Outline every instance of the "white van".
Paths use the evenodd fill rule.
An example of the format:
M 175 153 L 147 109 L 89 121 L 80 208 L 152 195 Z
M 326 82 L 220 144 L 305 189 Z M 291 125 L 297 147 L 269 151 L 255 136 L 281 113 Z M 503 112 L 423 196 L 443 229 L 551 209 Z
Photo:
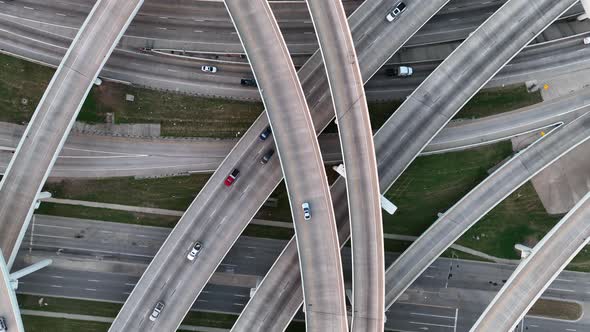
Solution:
M 583 43 L 586 45 L 589 45 L 590 43 L 590 37 L 587 37 L 583 39 Z

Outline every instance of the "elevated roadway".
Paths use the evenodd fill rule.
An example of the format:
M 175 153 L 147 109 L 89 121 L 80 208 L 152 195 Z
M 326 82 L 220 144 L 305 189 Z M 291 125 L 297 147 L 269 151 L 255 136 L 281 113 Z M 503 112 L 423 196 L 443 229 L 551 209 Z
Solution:
M 225 0 L 225 4 L 235 26 L 251 65 L 260 90 L 273 135 L 290 203 L 297 243 L 304 295 L 304 310 L 307 331 L 348 331 L 348 324 L 345 302 L 344 284 L 340 252 L 333 208 L 325 170 L 309 108 L 285 43 L 269 5 L 266 0 Z M 312 214 L 305 219 L 302 204 L 308 204 Z
M 525 0 L 512 0 L 508 2 L 479 28 L 412 93 L 374 137 L 377 154 L 381 192 L 385 192 L 427 144 L 473 95 L 480 88 L 488 82 L 500 68 L 512 58 L 533 38 L 576 1 L 562 2 L 555 5 L 549 1 L 530 6 Z M 289 317 L 289 310 L 295 310 L 283 303 L 301 303 L 301 290 L 297 284 L 297 271 L 293 263 L 296 259 L 292 240 L 264 280 L 280 279 L 282 284 L 265 286 L 263 282 L 242 315 L 254 315 L 266 312 L 265 308 L 273 308 L 272 317 Z M 345 189 L 340 178 L 331 188 L 341 242 L 344 243 L 350 235 L 346 218 Z M 278 288 L 285 285 L 292 285 L 288 292 L 283 291 L 280 296 L 276 296 Z M 288 324 L 288 320 L 281 325 L 277 325 L 282 328 Z M 405 16 L 410 16 L 410 5 Z M 513 21 L 514 17 L 523 17 L 517 21 Z M 539 12 L 545 13 L 538 17 Z M 234 329 L 240 322 L 239 318 Z
M 532 254 L 525 259 L 517 268 L 470 331 L 511 331 L 519 322 L 551 283 L 565 267 L 590 241 L 590 225 L 588 221 L 590 217 L 590 191 L 551 230 L 533 249 Z M 589 126 L 590 122 L 587 116 L 585 126 Z
M 173 286 L 190 280 L 190 289 L 200 291 L 239 235 L 281 179 L 281 172 L 276 158 L 261 166 L 260 159 L 265 151 L 272 147 L 273 137 L 261 142 L 258 136 L 269 125 L 264 112 L 232 150 L 187 210 L 160 251 L 161 255 L 156 256 L 135 289 L 140 289 L 140 293 L 133 291 L 111 329 L 118 330 L 131 318 L 130 313 L 134 303 L 139 303 L 148 290 L 147 285 L 157 285 L 155 289 L 166 289 L 169 295 L 179 291 L 187 291 Z M 308 102 L 317 133 L 327 126 L 334 116 L 320 53 L 316 53 L 299 71 L 299 77 Z M 399 46 L 390 47 L 393 33 L 397 29 L 392 25 L 379 24 L 369 38 L 365 37 L 365 46 L 356 50 L 364 80 L 378 69 L 394 52 Z M 394 5 L 393 0 L 359 7 L 349 22 L 353 36 L 374 21 L 370 13 L 382 13 Z M 197 239 L 205 245 L 199 257 L 198 274 L 192 273 L 194 266 L 179 263 L 186 260 L 186 251 Z M 229 191 L 222 183 L 229 173 L 236 167 L 240 169 L 241 175 Z M 181 306 L 187 310 L 198 293 L 185 296 L 182 304 L 175 302 L 177 312 L 182 311 Z M 146 311 L 136 312 L 138 320 L 146 320 L 150 308 Z M 162 263 L 182 267 L 178 270 L 167 270 L 162 268 Z M 153 294 L 155 298 L 145 299 L 144 303 L 157 303 L 159 294 Z M 408 36 L 406 36 L 394 45 L 401 45 Z M 411 31 L 417 30 L 416 26 L 410 24 Z M 243 199 L 246 192 L 248 199 Z M 294 310 L 300 306 L 300 301 Z
M 236 322 L 231 331 L 263 331 L 284 330 L 303 301 L 302 294 L 302 288 L 297 263 L 296 240 L 292 239 L 277 260 Z M 397 51 L 414 33 L 444 5 L 447 1 L 431 1 L 427 4 L 422 4 L 418 7 L 415 2 L 408 2 L 408 9 L 393 24 L 388 24 L 382 15 L 392 8 L 393 2 L 386 6 L 373 2 L 366 2 L 348 18 L 359 59 L 361 73 L 365 82 L 380 68 L 379 61 L 371 61 L 370 65 L 365 65 L 362 61 L 366 56 L 363 48 L 371 48 L 375 45 L 383 46 L 388 44 L 393 52 Z M 339 231 L 340 244 L 343 245 L 349 237 L 350 228 L 348 226 L 347 194 L 344 182 L 341 178 L 331 187 L 332 199 L 334 204 Z M 373 25 L 374 32 L 355 35 L 355 29 L 361 22 Z M 378 50 L 374 49 L 369 54 L 376 57 Z M 380 55 L 376 58 L 386 62 L 386 58 Z M 375 17 L 383 17 L 380 21 Z M 265 317 L 261 321 L 258 317 Z M 379 36 L 376 40 L 374 36 Z M 383 38 L 387 39 L 386 43 Z
M 106 0 L 97 2 L 72 43 L 45 92 L 14 153 L 0 184 L 0 246 L 10 267 L 16 254 L 17 248 L 26 228 L 26 224 L 31 215 L 34 202 L 52 167 L 87 94 L 95 79 L 129 23 L 143 2 L 139 0 L 126 1 Z
M 482 217 L 511 193 L 539 172 L 566 153 L 570 151 L 590 138 L 590 127 L 588 127 L 590 112 L 586 114 L 545 137 L 525 150 L 519 153 L 487 178 L 446 212 L 403 253 L 386 271 L 386 305 L 391 306 L 420 274 L 424 272 L 435 259 Z
M 352 299 L 352 310 L 351 331 L 382 331 L 384 324 L 384 259 L 383 232 L 378 177 L 372 131 L 362 77 L 359 69 L 357 57 L 347 19 L 341 0 L 307 0 L 327 75 L 336 117 L 346 176 L 347 194 L 352 237 L 351 241 L 353 262 Z M 339 249 L 338 238 L 333 244 Z M 303 289 L 307 288 L 303 278 Z M 299 248 L 299 260 L 302 252 Z M 305 269 L 301 273 L 305 277 Z
M 250 129 L 233 149 L 185 213 L 136 286 L 111 327 L 111 331 L 125 331 L 130 329 L 176 328 L 220 262 L 252 217 L 282 178 L 278 158 L 272 158 L 266 165 L 261 165 L 260 158 L 272 147 L 273 136 L 262 142 L 258 136 L 268 125 L 266 118 L 267 114 L 263 113 Z M 149 323 L 147 316 L 156 302 L 164 299 L 172 304 L 174 309 L 165 313 L 154 323 Z M 325 202 L 310 189 L 310 203 L 312 207 L 312 214 L 317 216 L 318 220 L 329 215 L 330 208 L 324 206 Z M 198 264 L 187 264 L 186 252 L 196 240 L 203 242 L 203 249 L 198 258 Z M 330 309 L 337 313 L 340 308 L 344 309 L 344 290 L 340 283 L 341 293 L 318 294 L 329 302 L 331 298 L 341 299 L 341 304 Z M 240 169 L 241 175 L 230 188 L 225 187 L 222 182 L 235 167 Z M 313 157 L 313 145 L 303 146 L 306 150 L 308 159 Z M 320 322 L 324 321 L 322 315 L 315 315 L 308 318 Z M 268 90 L 278 92 L 270 87 L 262 88 L 262 93 L 265 97 Z M 305 197 L 291 197 L 291 201 L 303 202 Z M 329 237 L 319 241 L 325 241 L 326 248 L 330 248 Z M 303 227 L 314 228 L 313 220 Z M 295 210 L 297 218 L 301 216 L 300 207 Z M 280 136 L 283 131 L 280 127 L 275 130 Z M 245 11 L 243 15 L 255 15 L 250 11 Z M 321 303 L 313 303 L 322 311 Z M 325 121 L 324 127 L 331 118 L 329 114 Z M 326 262 L 339 265 L 339 261 Z M 344 317 L 335 317 L 341 322 Z M 336 246 L 335 255 L 340 254 Z M 309 71 L 305 75 L 315 74 Z M 313 128 L 310 122 L 307 128 Z M 312 167 L 324 167 L 320 164 Z M 316 313 L 315 308 L 309 314 Z M 322 62 L 315 62 L 316 67 Z M 252 55 L 249 60 L 255 61 Z M 314 73 L 322 73 L 319 69 Z M 314 286 L 313 280 L 309 288 Z M 328 273 L 335 269 L 329 268 Z M 330 232 L 326 229 L 321 232 Z

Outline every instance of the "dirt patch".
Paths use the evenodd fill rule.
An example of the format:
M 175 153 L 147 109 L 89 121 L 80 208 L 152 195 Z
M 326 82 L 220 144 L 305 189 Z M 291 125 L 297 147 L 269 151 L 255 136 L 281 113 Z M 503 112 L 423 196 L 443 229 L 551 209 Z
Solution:
M 582 306 L 575 302 L 565 301 L 553 299 L 539 299 L 528 312 L 527 315 L 537 316 L 554 319 L 571 320 L 578 320 L 582 316 L 583 310 Z

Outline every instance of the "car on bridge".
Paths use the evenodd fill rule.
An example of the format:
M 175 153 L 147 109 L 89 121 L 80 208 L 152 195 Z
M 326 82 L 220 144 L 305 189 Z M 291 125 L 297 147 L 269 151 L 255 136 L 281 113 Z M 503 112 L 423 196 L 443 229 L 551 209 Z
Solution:
M 224 182 L 227 187 L 228 185 L 228 187 L 232 185 L 238 177 L 240 172 L 239 171 L 236 167 L 229 175 L 228 175 Z
M 261 163 L 263 164 L 267 164 L 270 159 L 271 159 L 274 154 L 274 150 L 272 149 L 270 149 L 261 159 Z
M 406 10 L 407 7 L 405 3 L 403 2 L 399 2 L 388 14 L 385 19 L 389 22 L 393 22 L 402 12 Z
M 259 135 L 259 138 L 264 141 L 265 140 L 271 135 L 272 131 L 271 127 L 269 126 L 267 126 L 263 132 Z
M 155 306 L 149 318 L 151 322 L 152 321 L 155 321 L 159 316 L 161 312 L 164 308 L 165 307 L 165 303 L 161 301 L 158 301 Z
M 307 221 L 309 221 L 311 218 L 311 213 L 310 206 L 308 202 L 304 202 L 302 205 L 302 207 L 304 215 L 304 219 Z
M 202 249 L 202 243 L 198 241 L 197 240 L 191 249 L 191 250 L 187 256 L 187 258 L 189 261 L 193 261 Z

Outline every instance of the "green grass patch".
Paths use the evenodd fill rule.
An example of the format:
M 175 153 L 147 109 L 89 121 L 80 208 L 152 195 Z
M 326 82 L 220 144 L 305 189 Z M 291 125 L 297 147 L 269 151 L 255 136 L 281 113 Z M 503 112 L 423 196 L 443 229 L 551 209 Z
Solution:
M 471 150 L 420 157 L 415 160 L 385 195 L 399 207 L 394 216 L 384 213 L 384 232 L 389 233 L 419 236 L 437 219 L 438 212 L 444 212 L 480 182 L 487 177 L 487 170 L 494 166 L 511 154 L 511 146 L 508 141 Z
M 286 332 L 304 332 L 306 331 L 306 327 L 304 322 L 296 321 L 292 321 L 289 325 L 285 331 Z
M 486 215 L 460 238 L 458 243 L 467 247 L 478 250 L 497 257 L 512 259 L 520 259 L 519 253 L 514 248 L 515 244 L 520 243 L 532 247 L 559 221 L 560 217 L 548 215 L 531 183 L 527 182 Z
M 115 222 L 139 225 L 173 228 L 179 219 L 179 217 L 150 214 L 98 208 L 43 202 L 35 214 L 40 214 L 93 220 Z
M 187 208 L 211 176 L 207 174 L 195 174 L 188 176 L 183 176 L 159 178 L 135 179 L 131 177 L 87 180 L 63 180 L 59 182 L 47 183 L 44 190 L 51 192 L 54 197 L 88 201 L 110 203 L 135 206 L 152 207 L 183 211 Z
M 65 298 L 17 294 L 20 309 L 36 310 L 63 313 L 86 315 L 115 318 L 123 305 L 120 303 L 113 303 L 97 301 L 70 299 Z M 106 323 L 90 322 L 56 318 L 49 318 L 34 316 L 26 316 L 25 327 L 27 331 L 107 331 L 110 324 Z M 182 324 L 197 326 L 202 326 L 222 328 L 231 328 L 238 317 L 235 315 L 194 311 L 190 311 L 185 318 Z M 51 328 L 55 326 L 61 328 L 54 330 L 34 330 L 34 328 L 40 328 L 43 326 L 38 322 L 48 321 L 49 319 L 52 323 Z M 82 329 L 88 322 L 90 330 Z
M 16 123 L 21 123 L 29 121 L 47 86 L 55 70 L 54 69 L 42 66 L 6 55 L 0 54 L 0 121 Z
M 242 234 L 246 236 L 267 238 L 274 239 L 279 239 L 290 240 L 294 235 L 294 229 L 290 228 L 275 227 L 271 226 L 256 225 L 250 223 L 246 228 Z
M 116 123 L 160 123 L 162 136 L 231 138 L 241 136 L 250 126 L 263 110 L 263 105 L 259 102 L 249 102 L 207 98 L 202 98 L 169 92 L 164 92 L 109 82 L 105 82 L 100 86 L 93 87 L 86 101 L 78 119 L 88 122 L 104 122 L 107 112 L 114 112 Z M 131 94 L 136 98 L 133 102 L 126 101 L 126 94 Z
M 59 318 L 53 318 L 27 315 L 23 315 L 22 318 L 24 327 L 27 332 L 78 332 L 82 331 L 87 332 L 107 332 L 111 324 L 107 323 L 88 321 L 74 320 Z
M 17 294 L 17 297 L 20 309 L 39 310 L 43 311 L 56 312 L 75 314 L 99 316 L 106 317 L 115 317 L 118 313 L 122 306 L 122 304 L 105 302 L 73 299 L 54 297 L 40 296 L 21 294 Z
M 524 85 L 512 85 L 510 86 L 486 89 L 479 92 L 459 111 L 455 118 L 479 118 L 514 110 L 520 108 L 542 102 L 542 99 L 540 91 L 529 93 Z
M 194 311 L 190 311 L 185 318 L 182 323 L 186 325 L 201 326 L 213 327 L 220 328 L 225 328 L 230 329 L 236 321 L 238 317 L 237 315 L 226 314 Z

